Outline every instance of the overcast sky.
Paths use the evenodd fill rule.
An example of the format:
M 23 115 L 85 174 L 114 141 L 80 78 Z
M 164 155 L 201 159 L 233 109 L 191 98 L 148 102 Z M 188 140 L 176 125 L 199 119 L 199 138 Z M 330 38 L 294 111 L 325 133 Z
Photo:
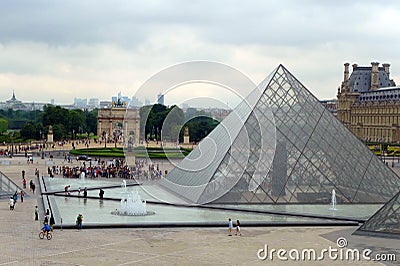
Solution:
M 335 98 L 337 89 L 343 78 L 343 64 L 346 62 L 369 66 L 371 61 L 391 64 L 391 77 L 400 85 L 400 5 L 395 1 L 224 1 L 174 1 L 170 0 L 158 1 L 59 1 L 51 0 L 13 1 L 0 1 L 0 101 L 9 100 L 14 90 L 18 99 L 23 101 L 48 102 L 53 98 L 58 105 L 72 103 L 74 98 L 97 98 L 108 101 L 120 91 L 130 98 L 140 86 L 153 75 L 169 66 L 188 61 L 207 60 L 224 63 L 242 72 L 258 85 L 278 64 L 282 63 L 315 95 L 321 99 Z M 175 103 L 171 96 L 165 100 L 167 104 Z M 190 95 L 192 89 L 185 91 Z

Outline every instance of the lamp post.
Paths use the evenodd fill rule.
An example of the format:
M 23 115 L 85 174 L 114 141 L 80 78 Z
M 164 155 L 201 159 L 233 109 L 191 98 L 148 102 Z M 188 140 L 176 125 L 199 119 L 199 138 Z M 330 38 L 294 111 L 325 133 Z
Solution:
M 39 143 L 41 147 L 42 145 L 42 140 L 41 142 L 42 138 L 42 131 L 40 128 L 39 135 Z M 41 148 L 43 148 L 42 146 Z
M 14 144 L 13 137 L 14 133 L 13 130 L 10 134 L 11 142 L 11 157 L 13 157 L 14 151 Z

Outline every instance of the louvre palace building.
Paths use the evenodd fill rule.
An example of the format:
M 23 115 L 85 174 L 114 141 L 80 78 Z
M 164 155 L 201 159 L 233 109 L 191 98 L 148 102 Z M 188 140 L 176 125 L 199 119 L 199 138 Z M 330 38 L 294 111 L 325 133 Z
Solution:
M 383 64 L 380 67 L 378 62 L 372 62 L 370 66 L 359 66 L 353 63 L 351 75 L 349 69 L 349 63 L 344 63 L 344 79 L 341 85 L 338 89 L 337 99 L 337 118 L 353 132 L 358 137 L 364 141 L 388 143 L 400 143 L 400 89 L 390 77 L 390 64 Z

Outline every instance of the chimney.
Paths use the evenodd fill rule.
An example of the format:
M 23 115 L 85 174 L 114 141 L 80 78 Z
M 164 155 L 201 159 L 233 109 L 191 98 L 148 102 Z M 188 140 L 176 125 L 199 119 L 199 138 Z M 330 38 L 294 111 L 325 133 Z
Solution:
M 377 62 L 371 62 L 372 67 L 371 76 L 371 85 L 370 89 L 373 90 L 375 90 L 379 88 L 379 76 L 378 69 L 379 63 Z
M 384 70 L 387 74 L 389 78 L 390 75 L 390 64 L 386 63 L 382 64 L 383 68 L 384 66 Z
M 344 72 L 344 82 L 346 82 L 349 78 L 349 63 L 345 63 L 344 66 L 345 67 Z
M 352 71 L 355 71 L 358 66 L 359 65 L 355 63 L 355 64 L 352 65 L 352 69 L 353 67 Z

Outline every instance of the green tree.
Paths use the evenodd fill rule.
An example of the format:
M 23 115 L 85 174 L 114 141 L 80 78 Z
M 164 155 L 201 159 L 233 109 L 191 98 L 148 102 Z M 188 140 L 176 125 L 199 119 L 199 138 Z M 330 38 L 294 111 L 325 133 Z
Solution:
M 182 110 L 178 107 L 175 105 L 173 106 L 172 106 L 164 112 L 163 113 L 167 112 L 166 116 L 163 121 L 162 124 L 162 135 L 163 139 L 164 139 L 175 142 L 179 137 L 179 131 L 183 124 L 184 118 L 184 114 Z
M 34 139 L 35 135 L 34 130 L 34 126 L 32 122 L 27 122 L 21 129 L 20 131 L 22 138 L 26 140 L 29 139 Z
M 169 111 L 168 111 L 166 106 L 159 104 L 153 104 L 155 105 L 148 106 L 144 106 L 139 110 L 141 119 L 141 132 L 145 131 L 145 138 L 148 139 L 156 138 L 158 140 L 160 139 L 160 135 L 163 123 L 165 118 Z M 147 119 L 144 118 L 147 117 Z
M 68 128 L 72 131 L 73 129 L 76 134 L 80 134 L 87 131 L 86 118 L 86 116 L 82 110 L 74 109 L 76 110 L 70 110 L 69 113 L 69 124 L 70 128 Z
M 45 105 L 43 109 L 43 112 L 40 114 L 41 120 L 44 126 L 47 127 L 51 125 L 61 124 L 65 125 L 68 129 L 70 123 L 70 119 L 69 112 L 68 110 L 60 107 L 61 106 Z
M 7 131 L 8 127 L 8 119 L 0 117 L 0 132 L 1 134 Z
M 61 140 L 67 136 L 67 131 L 64 125 L 62 124 L 55 124 L 53 127 L 53 137 L 55 141 Z
M 98 109 L 95 109 L 91 111 L 90 112 L 86 110 L 85 112 L 86 120 L 86 130 L 89 134 L 92 133 L 97 134 L 97 123 Z
M 183 141 L 183 138 L 184 128 L 187 127 L 189 128 L 190 140 L 195 142 L 199 142 L 200 141 L 208 135 L 219 123 L 218 121 L 213 119 L 213 118 L 206 116 L 197 116 L 186 123 L 182 128 L 180 134 L 180 141 Z

